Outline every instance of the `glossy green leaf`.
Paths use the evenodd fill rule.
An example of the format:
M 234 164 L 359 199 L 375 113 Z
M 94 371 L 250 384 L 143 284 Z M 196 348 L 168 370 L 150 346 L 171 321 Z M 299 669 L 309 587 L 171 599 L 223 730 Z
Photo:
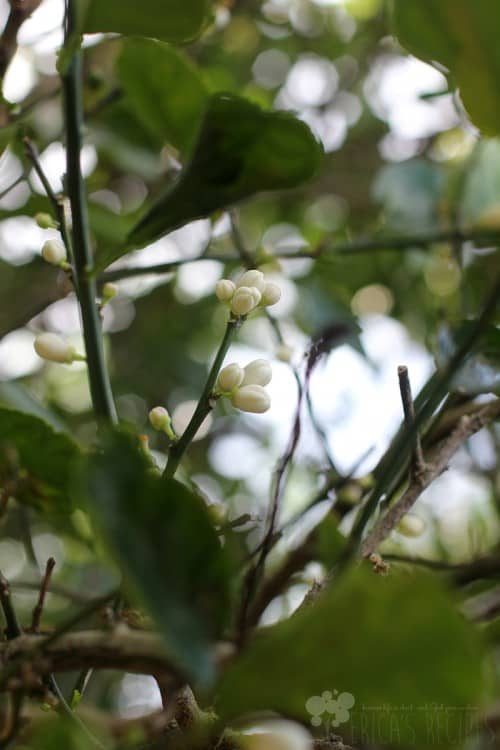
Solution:
M 465 107 L 474 123 L 487 134 L 500 134 L 500 91 L 498 85 L 500 74 L 500 47 L 498 43 L 498 28 L 500 24 L 500 5 L 489 0 L 404 0 L 393 0 L 393 11 L 394 29 L 402 45 L 419 58 L 433 64 L 437 63 L 448 71 L 451 82 L 458 86 Z
M 112 32 L 124 35 L 148 37 L 174 43 L 181 43 L 193 40 L 201 33 L 209 15 L 210 4 L 208 0 L 149 0 L 146 4 L 131 0 L 80 0 L 82 9 L 81 29 L 87 33 Z
M 377 576 L 370 571 L 358 569 L 346 575 L 313 603 L 303 607 L 292 617 L 257 634 L 244 652 L 222 677 L 215 708 L 224 719 L 232 719 L 248 712 L 273 711 L 310 723 L 312 715 L 306 704 L 312 696 L 320 696 L 326 691 L 348 692 L 354 699 L 354 705 L 342 719 L 341 731 L 350 736 L 362 736 L 364 744 L 372 740 L 381 743 L 391 742 L 398 731 L 397 745 L 423 747 L 429 740 L 430 721 L 435 731 L 433 744 L 452 740 L 463 727 L 466 706 L 477 706 L 481 696 L 481 644 L 473 625 L 465 621 L 446 591 L 428 574 Z
M 292 188 L 310 178 L 318 168 L 322 151 L 306 124 L 285 112 L 265 112 L 247 100 L 227 94 L 217 94 L 210 98 L 191 158 L 179 177 L 158 200 L 132 231 L 128 239 L 134 245 L 143 245 L 195 219 L 204 217 L 217 210 L 225 208 L 259 192 Z
M 204 502 L 182 484 L 173 479 L 165 481 L 152 474 L 148 463 L 129 437 L 122 434 L 109 435 L 103 452 L 90 457 L 82 474 L 82 487 L 90 512 L 131 588 L 154 617 L 165 640 L 169 654 L 190 678 L 206 683 L 214 676 L 210 645 L 212 638 L 218 634 L 226 618 L 228 607 L 229 585 L 226 558 Z
M 133 39 L 126 42 L 122 53 L 118 61 L 118 73 L 123 90 L 138 119 L 151 134 L 164 142 L 168 142 L 182 151 L 189 147 L 197 130 L 207 97 L 207 93 L 197 69 L 188 59 L 168 45 L 150 40 Z
M 10 477 L 14 471 L 20 478 L 19 485 L 14 494 L 19 502 L 34 505 L 43 512 L 70 512 L 73 508 L 70 498 L 70 486 L 73 466 L 79 454 L 78 446 L 65 434 L 56 431 L 43 420 L 31 414 L 0 407 L 0 477 Z

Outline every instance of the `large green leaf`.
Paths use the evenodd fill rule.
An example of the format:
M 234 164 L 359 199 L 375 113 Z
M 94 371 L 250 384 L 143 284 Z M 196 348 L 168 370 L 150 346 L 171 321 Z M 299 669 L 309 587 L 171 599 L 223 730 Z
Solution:
M 229 206 L 262 191 L 292 188 L 310 178 L 318 167 L 321 156 L 321 148 L 305 123 L 284 112 L 265 112 L 249 101 L 229 94 L 216 94 L 210 98 L 191 158 L 178 179 L 167 190 L 131 232 L 129 239 L 133 245 L 143 245 L 192 220 L 204 217 L 215 211 Z
M 181 43 L 193 40 L 200 34 L 207 20 L 210 6 L 209 0 L 150 0 L 146 3 L 141 3 L 134 0 L 80 0 L 82 11 L 81 29 L 87 33 L 112 32 L 125 35 L 149 37 L 173 43 Z
M 226 558 L 204 502 L 176 480 L 163 480 L 151 473 L 151 468 L 130 437 L 117 433 L 108 437 L 103 451 L 90 457 L 81 476 L 83 492 L 90 511 L 133 592 L 140 598 L 157 622 L 170 653 L 180 669 L 195 680 L 206 683 L 214 676 L 210 644 L 224 623 L 228 609 L 229 581 Z
M 207 96 L 206 90 L 196 67 L 183 55 L 164 43 L 142 39 L 133 39 L 126 42 L 122 53 L 118 61 L 118 71 L 122 87 L 137 117 L 149 133 L 163 141 L 167 141 L 182 151 L 191 145 L 192 140 L 197 131 Z
M 0 480 L 12 476 L 13 472 L 20 477 L 19 485 L 14 494 L 18 501 L 34 505 L 44 512 L 68 512 L 73 509 L 70 499 L 70 486 L 73 466 L 79 454 L 78 446 L 65 434 L 56 431 L 44 421 L 36 416 L 0 406 Z
M 404 0 L 393 0 L 393 15 L 395 31 L 401 43 L 412 53 L 430 63 L 438 63 L 449 71 L 450 81 L 458 86 L 465 106 L 475 124 L 488 134 L 500 134 L 500 91 L 498 85 L 500 74 L 500 47 L 498 43 L 498 29 L 500 25 L 500 5 L 490 0 Z
M 312 715 L 306 704 L 311 697 L 337 691 L 351 693 L 355 702 L 348 716 L 339 717 L 347 736 L 379 743 L 393 742 L 397 731 L 397 745 L 420 747 L 430 740 L 429 725 L 434 729 L 433 744 L 453 742 L 463 725 L 467 706 L 477 706 L 481 696 L 481 645 L 473 625 L 466 622 L 447 593 L 429 574 L 377 576 L 370 571 L 358 569 L 337 582 L 314 603 L 305 606 L 289 619 L 260 632 L 221 679 L 216 706 L 221 718 L 232 719 L 248 712 L 271 710 L 310 723 Z M 321 719 L 335 719 L 326 712 Z

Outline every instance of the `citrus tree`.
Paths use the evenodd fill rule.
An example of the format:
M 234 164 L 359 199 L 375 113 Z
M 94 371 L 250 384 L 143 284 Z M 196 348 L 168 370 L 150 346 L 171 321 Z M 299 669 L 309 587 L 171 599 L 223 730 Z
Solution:
M 263 750 L 495 746 L 500 721 L 496 704 L 500 558 L 499 483 L 500 353 L 500 166 L 499 11 L 485 0 L 281 0 L 229 2 L 163 0 L 4 0 L 0 55 L 0 166 L 0 514 L 0 604 L 5 625 L 0 643 L 1 747 L 40 750 L 98 747 Z

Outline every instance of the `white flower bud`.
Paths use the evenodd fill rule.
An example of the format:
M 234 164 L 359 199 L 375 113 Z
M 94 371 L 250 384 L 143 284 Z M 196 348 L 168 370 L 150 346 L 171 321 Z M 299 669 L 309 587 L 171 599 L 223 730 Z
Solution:
M 238 288 L 243 287 L 254 287 L 262 294 L 264 290 L 266 284 L 264 274 L 260 271 L 254 269 L 245 272 L 238 281 L 237 286 Z
M 217 389 L 224 393 L 230 393 L 241 385 L 244 377 L 244 370 L 236 363 L 232 363 L 221 370 L 217 379 Z
M 281 361 L 286 363 L 290 363 L 292 359 L 294 352 L 293 348 L 288 345 L 283 343 L 278 346 L 276 350 L 276 357 Z
M 50 264 L 58 266 L 65 262 L 67 257 L 65 246 L 58 239 L 53 239 L 51 240 L 47 240 L 43 245 L 41 253 L 44 260 Z
M 80 360 L 84 358 L 77 354 L 73 347 L 59 335 L 52 333 L 43 333 L 36 337 L 34 344 L 35 351 L 40 357 L 46 360 L 61 363 L 65 363 L 69 364 L 76 360 Z
M 230 280 L 226 279 L 222 279 L 217 282 L 215 289 L 215 293 L 220 302 L 229 302 L 232 298 L 234 294 L 236 288 L 234 283 Z
M 255 291 L 259 296 L 259 302 L 260 300 L 260 294 L 255 288 L 243 287 L 238 287 L 235 292 L 231 302 L 231 311 L 238 316 L 248 315 L 257 305 Z
M 263 359 L 258 359 L 249 363 L 244 369 L 244 377 L 241 384 L 242 386 L 251 385 L 265 386 L 272 380 L 272 370 L 268 361 Z
M 255 287 L 249 287 L 253 298 L 254 299 L 255 307 L 257 307 L 261 301 L 262 296 L 260 291 Z
M 267 282 L 263 291 L 262 295 L 261 304 L 264 306 L 270 306 L 276 304 L 280 300 L 281 296 L 281 289 L 276 283 L 272 282 Z
M 270 407 L 270 397 L 261 385 L 245 385 L 238 389 L 231 398 L 232 405 L 243 411 L 254 413 L 265 413 Z
M 426 524 L 424 520 L 415 514 L 411 513 L 407 513 L 401 520 L 396 528 L 397 531 L 404 536 L 412 538 L 421 536 L 425 530 Z
M 240 740 L 244 750 L 311 750 L 313 744 L 311 736 L 305 729 L 294 722 L 282 720 L 276 720 L 272 721 L 265 721 L 254 731 L 242 734 Z

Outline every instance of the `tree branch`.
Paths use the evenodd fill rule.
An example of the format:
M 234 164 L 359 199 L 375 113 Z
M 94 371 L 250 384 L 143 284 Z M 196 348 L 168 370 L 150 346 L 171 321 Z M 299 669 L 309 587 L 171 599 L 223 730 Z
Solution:
M 362 544 L 361 553 L 363 557 L 369 557 L 387 537 L 403 517 L 411 508 L 426 488 L 439 476 L 445 471 L 451 458 L 467 439 L 477 432 L 490 422 L 500 417 L 500 397 L 484 406 L 481 410 L 474 415 L 462 417 L 457 426 L 448 438 L 436 448 L 430 460 L 421 472 L 413 478 L 408 488 L 401 498 L 392 506 L 367 536 Z

